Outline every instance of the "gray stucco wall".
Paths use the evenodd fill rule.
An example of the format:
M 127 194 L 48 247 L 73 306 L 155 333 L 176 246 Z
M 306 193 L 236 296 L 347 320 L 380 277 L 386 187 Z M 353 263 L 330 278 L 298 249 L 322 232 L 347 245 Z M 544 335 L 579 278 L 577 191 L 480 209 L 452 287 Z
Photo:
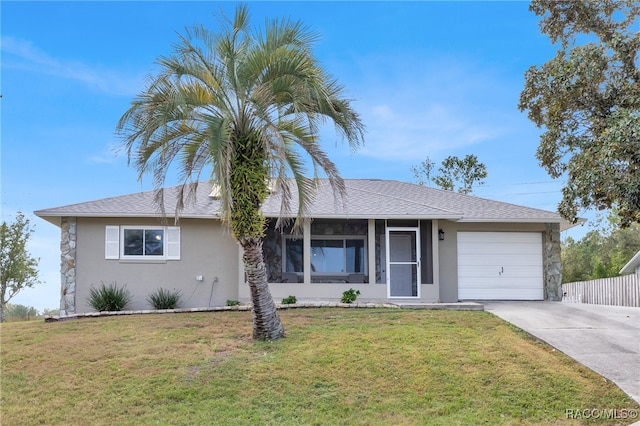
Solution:
M 238 286 L 239 256 L 238 246 L 218 220 L 183 219 L 178 224 L 181 228 L 181 260 L 153 261 L 105 260 L 105 225 L 157 226 L 162 224 L 156 219 L 131 219 L 115 218 L 111 219 L 77 218 L 77 235 L 75 304 L 76 313 L 94 311 L 86 302 L 91 286 L 99 286 L 103 281 L 106 285 L 114 281 L 120 286 L 125 285 L 134 297 L 127 309 L 135 310 L 151 308 L 146 299 L 154 290 L 160 287 L 170 290 L 179 290 L 182 294 L 182 302 L 180 306 L 185 308 L 224 305 L 228 299 L 238 299 Z M 196 275 L 203 275 L 203 281 L 196 281 Z
M 442 229 L 445 234 L 445 240 L 438 241 L 439 251 L 439 269 L 440 302 L 458 302 L 457 275 L 457 240 L 456 236 L 457 228 L 456 224 L 450 221 L 440 220 L 438 223 L 438 229 Z

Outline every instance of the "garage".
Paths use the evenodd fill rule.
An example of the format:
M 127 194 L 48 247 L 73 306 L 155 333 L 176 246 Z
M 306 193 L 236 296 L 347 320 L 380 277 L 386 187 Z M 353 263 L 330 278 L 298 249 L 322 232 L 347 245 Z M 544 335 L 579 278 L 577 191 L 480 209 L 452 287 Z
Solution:
M 530 232 L 458 232 L 457 237 L 458 259 L 458 299 L 463 300 L 544 300 L 543 281 L 542 233 Z

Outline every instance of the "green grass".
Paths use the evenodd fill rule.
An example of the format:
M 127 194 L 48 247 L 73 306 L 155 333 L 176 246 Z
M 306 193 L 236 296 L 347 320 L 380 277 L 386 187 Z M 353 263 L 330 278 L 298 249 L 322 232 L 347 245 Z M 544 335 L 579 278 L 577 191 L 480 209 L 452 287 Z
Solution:
M 280 312 L 289 336 L 277 342 L 255 343 L 251 341 L 251 312 L 234 312 L 150 315 L 85 319 L 54 323 L 29 322 L 1 324 L 1 425 L 107 425 L 122 424 L 203 425 L 297 425 L 524 424 L 580 424 L 566 417 L 565 409 L 638 409 L 638 405 L 611 383 L 544 344 L 539 343 L 487 312 L 362 309 L 305 309 Z

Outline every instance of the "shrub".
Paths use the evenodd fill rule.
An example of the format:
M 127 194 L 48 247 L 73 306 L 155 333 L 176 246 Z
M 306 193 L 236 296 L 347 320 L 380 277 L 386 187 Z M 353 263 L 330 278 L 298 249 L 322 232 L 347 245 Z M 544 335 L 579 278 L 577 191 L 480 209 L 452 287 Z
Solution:
M 356 297 L 360 295 L 360 290 L 355 290 L 351 287 L 350 289 L 343 292 L 341 300 L 341 303 L 352 303 L 358 298 Z
M 240 302 L 237 300 L 230 300 L 230 299 L 226 301 L 226 305 L 229 306 L 236 306 L 240 305 Z
M 5 320 L 8 321 L 28 321 L 37 317 L 39 313 L 35 307 L 18 304 L 5 304 L 6 315 Z
M 285 304 L 296 304 L 297 302 L 297 300 L 296 296 L 290 295 L 290 296 L 283 298 L 282 302 L 280 303 Z
M 126 285 L 122 287 L 118 287 L 115 281 L 108 286 L 102 282 L 100 287 L 97 289 L 93 287 L 90 290 L 90 294 L 87 300 L 90 305 L 91 306 L 98 311 L 120 311 L 124 309 L 127 304 L 131 301 L 132 297 L 130 293 L 126 288 Z
M 149 303 L 156 309 L 175 309 L 180 301 L 180 291 L 174 290 L 174 292 L 160 288 L 158 290 L 148 296 L 147 301 Z

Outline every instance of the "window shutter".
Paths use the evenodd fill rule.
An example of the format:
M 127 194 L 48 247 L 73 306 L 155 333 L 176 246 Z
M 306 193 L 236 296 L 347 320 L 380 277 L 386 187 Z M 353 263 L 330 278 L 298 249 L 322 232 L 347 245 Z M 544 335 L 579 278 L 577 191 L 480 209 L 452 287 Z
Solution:
M 167 245 L 166 250 L 166 259 L 171 260 L 180 260 L 180 227 L 167 227 L 166 234 L 166 241 Z
M 105 241 L 105 259 L 119 259 L 119 251 L 120 245 L 119 240 L 120 230 L 119 226 L 106 226 Z

